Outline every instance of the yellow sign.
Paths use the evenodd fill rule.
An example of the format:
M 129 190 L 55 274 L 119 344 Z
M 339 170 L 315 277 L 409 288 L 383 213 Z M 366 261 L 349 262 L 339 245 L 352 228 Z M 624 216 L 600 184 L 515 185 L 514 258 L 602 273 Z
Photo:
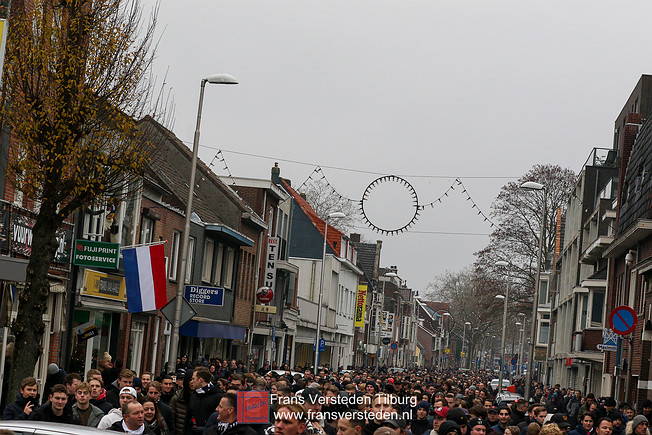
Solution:
M 445 348 L 444 350 L 445 354 L 449 354 L 451 351 L 451 349 L 449 348 Z
M 123 301 L 126 301 L 125 281 L 124 277 L 117 276 L 91 270 L 85 269 L 84 274 L 83 287 L 80 294 L 82 294 Z
M 355 327 L 364 327 L 366 306 L 367 289 L 367 285 L 359 285 L 358 288 L 356 300 L 355 321 Z
M 276 314 L 277 310 L 277 306 L 259 305 L 255 305 L 255 312 L 266 313 L 272 314 Z
M 466 353 L 464 352 L 460 352 L 460 357 L 464 358 L 465 356 L 466 358 Z

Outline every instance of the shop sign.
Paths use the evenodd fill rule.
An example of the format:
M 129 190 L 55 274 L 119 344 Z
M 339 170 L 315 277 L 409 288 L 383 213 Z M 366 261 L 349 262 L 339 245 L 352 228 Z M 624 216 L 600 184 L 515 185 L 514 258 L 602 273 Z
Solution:
M 11 228 L 11 241 L 12 251 L 18 254 L 29 257 L 31 255 L 33 238 L 33 227 L 36 221 L 29 217 L 17 214 L 13 214 Z M 54 257 L 53 261 L 57 263 L 69 263 L 69 256 L 70 246 L 72 239 L 72 231 L 59 228 L 57 231 L 56 237 L 58 242 L 58 247 Z
M 263 286 L 274 290 L 276 277 L 276 271 L 277 259 L 279 244 L 279 237 L 268 237 L 267 242 L 267 252 L 265 270 L 264 281 Z
M 120 245 L 117 243 L 111 243 L 80 239 L 76 239 L 74 245 L 73 264 L 79 266 L 117 269 L 119 264 Z
M 210 287 L 190 285 L 185 285 L 185 297 L 189 303 L 218 306 L 223 306 L 224 292 L 224 288 L 216 287 Z
M 125 281 L 124 277 L 112 275 L 87 269 L 84 269 L 84 276 L 83 287 L 81 294 L 117 300 L 126 302 Z
M 380 326 L 380 334 L 381 338 L 392 337 L 393 333 L 394 319 L 394 313 L 387 311 L 381 311 Z
M 79 343 L 80 342 L 99 335 L 95 322 L 90 322 L 83 324 L 76 327 L 74 329 L 77 335 Z
M 366 298 L 367 296 L 367 285 L 358 285 L 358 289 L 356 298 L 355 321 L 355 327 L 364 327 L 365 321 Z

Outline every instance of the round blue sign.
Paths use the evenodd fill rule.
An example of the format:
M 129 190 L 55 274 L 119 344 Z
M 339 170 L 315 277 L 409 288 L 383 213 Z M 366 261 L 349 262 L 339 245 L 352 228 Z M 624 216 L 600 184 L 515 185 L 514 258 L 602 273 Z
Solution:
M 612 330 L 619 335 L 627 335 L 634 331 L 637 321 L 637 316 L 633 309 L 628 306 L 623 305 L 615 308 L 611 313 L 609 317 L 609 322 Z
M 395 342 L 391 344 L 390 347 L 392 350 L 396 350 L 398 347 L 397 342 L 396 344 Z

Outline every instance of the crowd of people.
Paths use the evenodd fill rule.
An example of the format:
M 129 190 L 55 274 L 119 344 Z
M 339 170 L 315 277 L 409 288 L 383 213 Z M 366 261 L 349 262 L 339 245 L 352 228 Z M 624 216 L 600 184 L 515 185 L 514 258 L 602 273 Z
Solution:
M 330 370 L 327 366 L 314 371 L 310 368 L 273 367 L 266 363 L 257 371 L 233 360 L 204 360 L 195 365 L 185 355 L 178 360 L 176 372 L 156 375 L 148 372 L 136 373 L 105 358 L 87 374 L 67 373 L 52 363 L 48 369 L 49 375 L 44 390 L 44 400 L 39 399 L 36 379 L 28 377 L 23 380 L 15 401 L 4 408 L 3 420 L 33 420 L 75 424 L 133 434 L 180 435 L 549 435 L 651 435 L 647 424 L 652 416 L 652 401 L 646 399 L 637 410 L 633 404 L 618 403 L 611 397 L 599 397 L 576 390 L 533 383 L 531 400 L 500 401 L 503 393 L 491 388 L 490 380 L 495 377 L 492 372 L 417 369 L 388 371 L 365 367 L 355 370 Z M 260 392 L 256 397 L 268 397 L 265 423 L 245 424 L 238 416 L 248 415 L 237 395 L 242 391 Z M 516 392 L 523 392 L 523 384 L 518 380 L 515 385 Z

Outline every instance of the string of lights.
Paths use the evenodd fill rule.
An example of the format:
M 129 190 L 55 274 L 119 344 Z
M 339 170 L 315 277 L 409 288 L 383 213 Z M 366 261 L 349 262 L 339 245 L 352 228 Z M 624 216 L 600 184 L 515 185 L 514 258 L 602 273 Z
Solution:
M 209 165 L 209 168 L 213 167 L 216 159 L 222 163 L 224 164 L 224 166 L 223 170 L 226 171 L 227 175 L 231 181 L 231 185 L 236 185 L 235 179 L 234 179 L 223 154 L 221 150 L 218 150 L 217 152 L 211 161 Z

